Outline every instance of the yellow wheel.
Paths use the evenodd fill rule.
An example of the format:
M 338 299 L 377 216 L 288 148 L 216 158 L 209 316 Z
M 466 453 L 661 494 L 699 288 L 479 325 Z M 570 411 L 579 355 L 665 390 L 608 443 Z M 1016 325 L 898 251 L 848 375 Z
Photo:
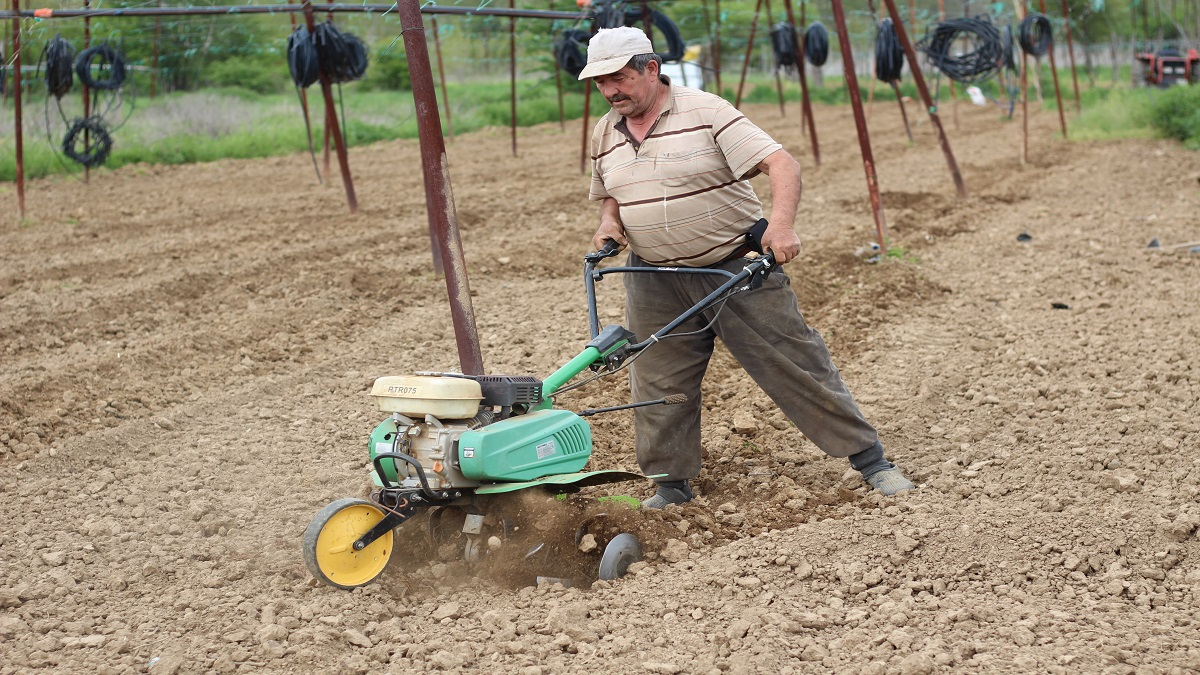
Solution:
M 377 505 L 363 499 L 344 498 L 329 504 L 316 514 L 305 531 L 303 542 L 304 559 L 309 570 L 318 580 L 335 587 L 350 589 L 368 584 L 380 575 L 387 564 L 393 551 L 394 532 L 390 531 L 361 550 L 355 551 L 353 544 L 384 518 L 386 513 Z

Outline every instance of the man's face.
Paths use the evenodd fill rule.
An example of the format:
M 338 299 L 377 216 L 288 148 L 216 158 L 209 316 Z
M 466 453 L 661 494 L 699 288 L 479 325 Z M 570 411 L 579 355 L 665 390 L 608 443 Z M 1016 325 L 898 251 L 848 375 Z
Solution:
M 638 117 L 646 114 L 654 104 L 657 98 L 659 82 L 658 64 L 652 61 L 647 64 L 645 73 L 638 73 L 636 69 L 626 66 L 614 73 L 593 77 L 598 90 L 618 113 L 626 117 Z

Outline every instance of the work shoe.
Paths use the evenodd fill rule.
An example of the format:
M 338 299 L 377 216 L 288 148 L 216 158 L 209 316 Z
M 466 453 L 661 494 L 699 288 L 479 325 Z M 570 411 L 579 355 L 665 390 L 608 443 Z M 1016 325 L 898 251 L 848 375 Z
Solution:
M 641 502 L 641 507 L 653 509 L 662 509 L 669 505 L 676 505 L 685 503 L 691 500 L 694 495 L 687 481 L 682 481 L 674 485 L 658 484 L 656 493 Z
M 879 471 L 864 479 L 871 487 L 885 496 L 891 496 L 907 490 L 912 490 L 916 487 L 910 480 L 905 477 L 899 468 L 894 466 L 890 468 Z

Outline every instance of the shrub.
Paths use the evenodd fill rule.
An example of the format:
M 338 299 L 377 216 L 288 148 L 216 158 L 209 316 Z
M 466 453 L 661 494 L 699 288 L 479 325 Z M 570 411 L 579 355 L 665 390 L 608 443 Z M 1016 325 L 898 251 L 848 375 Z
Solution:
M 371 60 L 361 84 L 362 88 L 370 90 L 406 91 L 411 89 L 411 83 L 406 55 L 401 52 L 397 51 L 392 51 Z
M 237 57 L 211 63 L 206 69 L 206 78 L 211 85 L 222 87 L 237 87 L 263 94 L 279 93 L 290 87 L 291 81 L 286 61 L 281 58 L 251 58 Z
M 1189 86 L 1185 87 L 1175 87 L 1162 93 L 1153 104 L 1151 112 L 1151 121 L 1154 127 L 1169 137 L 1182 141 L 1190 147 L 1200 147 L 1200 86 Z

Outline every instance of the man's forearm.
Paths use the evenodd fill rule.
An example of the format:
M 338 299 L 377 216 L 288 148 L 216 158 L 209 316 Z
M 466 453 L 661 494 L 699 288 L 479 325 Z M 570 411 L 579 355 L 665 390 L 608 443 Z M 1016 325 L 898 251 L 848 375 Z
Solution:
M 783 160 L 772 162 L 768 175 L 770 185 L 771 201 L 770 222 L 793 226 L 797 213 L 802 187 L 800 166 L 788 155 Z
M 601 207 L 600 222 L 603 223 L 607 221 L 611 221 L 620 222 L 619 209 L 619 203 L 613 197 L 606 197 L 601 203 Z

